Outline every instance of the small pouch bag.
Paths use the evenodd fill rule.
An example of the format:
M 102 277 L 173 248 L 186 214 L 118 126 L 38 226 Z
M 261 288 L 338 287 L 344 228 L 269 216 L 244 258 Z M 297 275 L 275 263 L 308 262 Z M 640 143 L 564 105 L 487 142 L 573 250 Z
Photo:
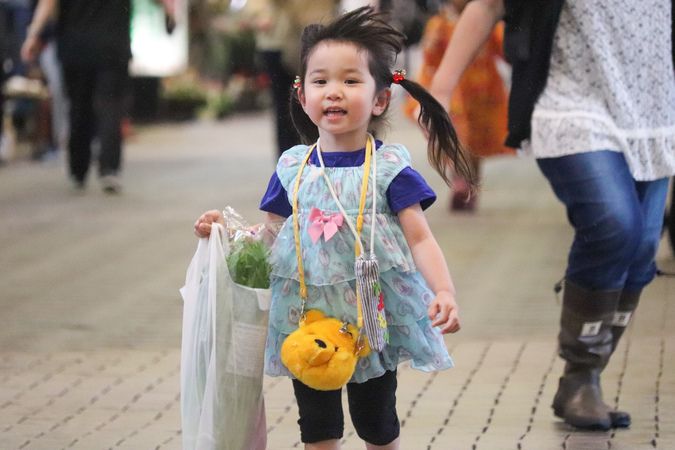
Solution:
M 383 350 L 389 339 L 387 328 L 387 324 L 384 312 L 384 303 L 383 294 L 379 282 L 379 267 L 377 259 L 372 255 L 364 256 L 363 254 L 356 258 L 355 267 L 356 284 L 363 310 L 363 324 L 370 348 L 375 351 L 379 352 Z

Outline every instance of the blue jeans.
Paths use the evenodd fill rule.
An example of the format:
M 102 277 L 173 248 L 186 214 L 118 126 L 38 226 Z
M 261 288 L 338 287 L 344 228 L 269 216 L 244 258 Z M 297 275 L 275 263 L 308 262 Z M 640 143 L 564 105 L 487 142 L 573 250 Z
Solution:
M 555 194 L 566 207 L 568 219 L 575 231 L 574 240 L 569 254 L 566 275 L 567 279 L 587 289 L 594 290 L 621 290 L 633 292 L 640 290 L 654 278 L 656 272 L 655 257 L 661 235 L 668 184 L 668 178 L 644 182 L 634 181 L 622 153 L 602 150 L 554 158 L 537 159 L 538 166 L 550 183 Z

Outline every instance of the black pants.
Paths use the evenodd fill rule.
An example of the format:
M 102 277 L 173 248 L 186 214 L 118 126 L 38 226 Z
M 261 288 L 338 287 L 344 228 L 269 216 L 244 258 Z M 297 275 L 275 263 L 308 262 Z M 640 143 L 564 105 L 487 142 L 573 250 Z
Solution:
M 279 155 L 291 147 L 300 143 L 300 138 L 294 127 L 290 114 L 290 102 L 292 85 L 294 80 L 294 76 L 286 67 L 282 61 L 282 55 L 280 51 L 261 51 L 260 54 L 263 60 L 266 71 L 270 77 L 273 100 L 273 104 L 275 112 L 275 122 L 277 146 Z
M 378 378 L 371 379 L 363 383 L 348 383 L 347 388 L 349 409 L 353 424 L 360 438 L 372 445 L 385 445 L 395 440 L 400 434 L 400 426 L 396 411 L 396 391 L 397 385 L 396 372 L 388 372 Z M 301 440 L 305 443 L 312 443 L 342 438 L 344 429 L 344 419 L 342 407 L 341 390 L 327 391 L 319 391 L 308 387 L 297 380 L 292 380 L 300 416 L 298 421 L 301 431 Z
M 91 146 L 94 136 L 98 136 L 100 143 L 99 176 L 116 175 L 121 165 L 121 148 L 122 142 L 120 126 L 124 107 L 124 96 L 128 78 L 128 70 L 126 66 L 106 66 L 98 65 L 86 66 L 64 64 L 64 77 L 70 104 L 70 122 L 69 161 L 70 173 L 78 182 L 86 179 L 91 159 Z

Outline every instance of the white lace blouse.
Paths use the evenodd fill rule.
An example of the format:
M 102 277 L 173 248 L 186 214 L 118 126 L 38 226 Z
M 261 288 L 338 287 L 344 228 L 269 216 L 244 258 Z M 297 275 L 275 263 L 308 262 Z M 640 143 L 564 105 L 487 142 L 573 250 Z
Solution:
M 536 158 L 556 157 L 590 151 L 607 150 L 622 152 L 635 179 L 641 181 L 675 175 L 675 77 L 671 51 L 671 2 L 667 0 L 567 0 L 564 5 L 554 39 L 547 85 L 534 107 L 531 140 L 523 145 L 524 150 L 531 151 Z

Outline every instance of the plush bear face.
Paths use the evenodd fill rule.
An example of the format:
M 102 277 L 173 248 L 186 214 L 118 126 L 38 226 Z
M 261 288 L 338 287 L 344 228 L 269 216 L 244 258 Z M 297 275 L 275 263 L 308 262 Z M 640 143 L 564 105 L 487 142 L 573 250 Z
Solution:
M 343 323 L 336 319 L 325 317 L 320 311 L 312 310 L 307 312 L 305 320 L 298 329 L 289 335 L 282 344 L 281 353 L 282 362 L 296 378 L 306 385 L 317 390 L 336 390 L 345 385 L 353 375 L 358 357 L 367 354 L 368 350 L 364 349 L 357 352 L 356 348 L 357 330 L 352 326 L 343 327 Z

